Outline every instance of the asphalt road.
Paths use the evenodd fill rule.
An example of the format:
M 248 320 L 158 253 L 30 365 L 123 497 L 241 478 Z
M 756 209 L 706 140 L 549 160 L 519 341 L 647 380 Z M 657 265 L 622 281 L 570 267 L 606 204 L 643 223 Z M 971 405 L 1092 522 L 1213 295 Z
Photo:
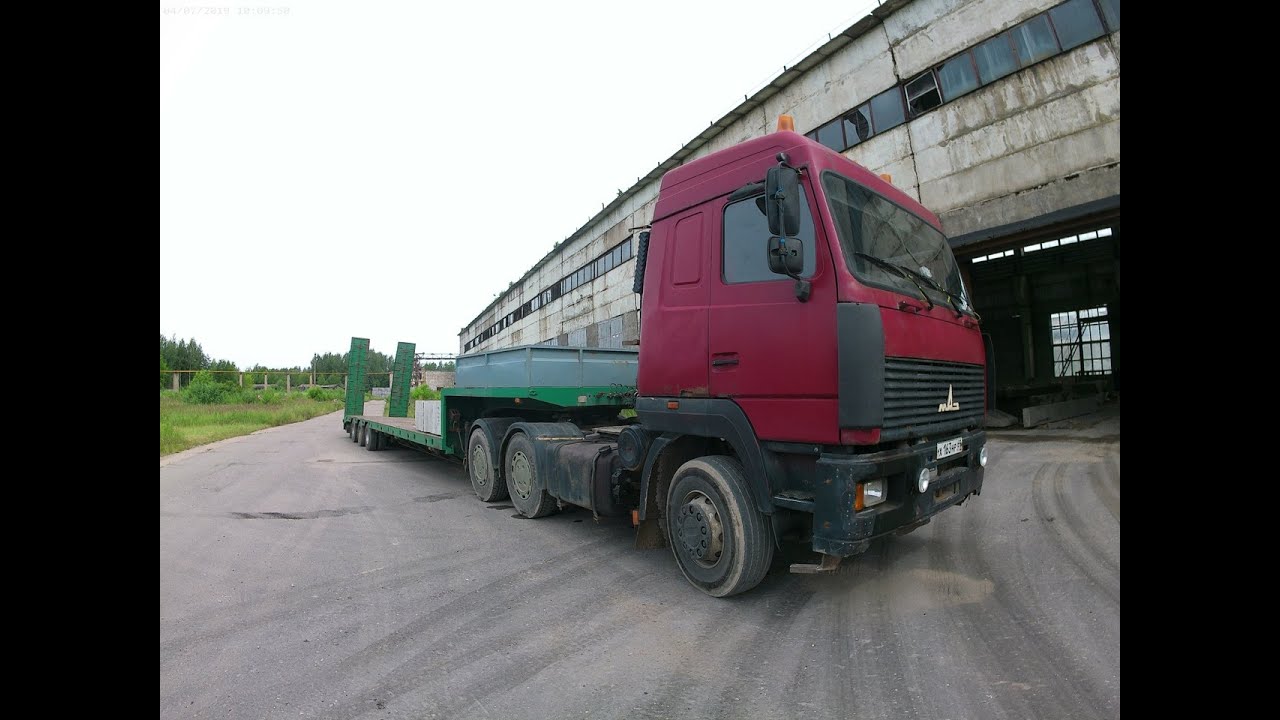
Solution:
M 636 551 L 626 524 L 596 524 L 585 510 L 534 520 L 519 519 L 507 502 L 488 507 L 475 498 L 461 467 L 405 449 L 369 452 L 346 439 L 336 414 L 189 451 L 160 461 L 160 718 L 579 718 L 1118 718 L 1120 714 L 1119 421 L 1113 432 L 1003 434 L 992 439 L 984 493 L 911 534 L 877 544 L 833 576 L 790 576 L 780 560 L 760 587 L 727 601 L 707 597 L 686 583 L 667 549 Z

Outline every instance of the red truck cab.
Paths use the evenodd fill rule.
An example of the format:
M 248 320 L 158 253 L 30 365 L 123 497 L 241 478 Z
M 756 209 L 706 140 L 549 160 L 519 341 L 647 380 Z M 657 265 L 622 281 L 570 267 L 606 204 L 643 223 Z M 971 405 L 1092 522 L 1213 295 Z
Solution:
M 793 566 L 793 571 L 833 570 L 841 558 L 862 552 L 874 538 L 919 527 L 937 513 L 981 491 L 985 458 L 985 354 L 977 319 L 938 218 L 899 189 L 846 158 L 792 131 L 779 131 L 690 162 L 665 174 L 647 240 L 642 235 L 636 287 L 643 290 L 636 412 L 646 433 L 639 518 L 670 543 L 685 577 L 711 595 L 735 594 L 760 582 L 781 532 L 796 532 L 823 556 L 820 565 Z M 799 214 L 797 228 L 780 242 L 792 251 L 794 268 L 782 275 L 768 254 L 780 244 L 768 218 L 785 194 L 763 181 L 779 166 L 791 174 L 790 201 Z

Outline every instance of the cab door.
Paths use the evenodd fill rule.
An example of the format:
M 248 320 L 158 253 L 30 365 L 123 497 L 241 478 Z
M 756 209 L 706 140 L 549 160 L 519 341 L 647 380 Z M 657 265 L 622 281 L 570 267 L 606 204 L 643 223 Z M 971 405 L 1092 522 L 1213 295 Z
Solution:
M 806 177 L 804 182 L 800 234 L 804 252 L 804 270 L 800 275 L 812 283 L 811 295 L 805 303 L 797 299 L 793 279 L 769 271 L 766 250 L 770 235 L 764 210 L 764 193 L 723 203 L 712 217 L 711 256 L 713 273 L 708 321 L 708 365 L 711 395 L 732 399 L 743 408 L 760 439 L 805 442 L 838 442 L 837 361 L 834 270 L 825 236 L 814 218 L 817 209 Z

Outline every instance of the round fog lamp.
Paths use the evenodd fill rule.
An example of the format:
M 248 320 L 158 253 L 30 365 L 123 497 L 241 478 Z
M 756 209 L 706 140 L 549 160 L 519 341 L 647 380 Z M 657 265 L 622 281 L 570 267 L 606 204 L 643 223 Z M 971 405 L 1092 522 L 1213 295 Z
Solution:
M 988 459 L 987 453 L 987 449 L 984 445 L 981 449 L 979 455 L 979 462 L 981 467 L 986 467 Z
M 921 470 L 918 480 L 918 486 L 919 492 L 923 493 L 927 491 L 930 480 L 928 467 Z

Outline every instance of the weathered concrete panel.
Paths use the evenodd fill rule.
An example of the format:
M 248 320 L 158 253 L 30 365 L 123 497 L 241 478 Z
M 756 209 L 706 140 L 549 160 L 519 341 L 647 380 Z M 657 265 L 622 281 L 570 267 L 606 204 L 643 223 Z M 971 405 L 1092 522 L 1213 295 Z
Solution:
M 1060 0 L 976 0 L 959 4 L 953 0 L 921 0 L 905 7 L 885 20 L 886 31 L 894 46 L 899 76 L 904 80 L 908 80 L 943 60 L 1060 2 Z
M 927 183 L 957 172 L 963 171 L 1059 138 L 1076 134 L 1095 126 L 1111 123 L 1120 118 L 1119 82 L 1117 78 L 975 129 L 942 144 L 917 150 L 916 169 L 922 182 Z M 1053 176 L 1063 176 L 1098 163 L 1071 156 L 1056 157 L 1045 170 Z M 993 195 L 1000 195 L 1026 187 L 1003 184 L 983 189 Z M 1119 160 L 1118 138 L 1114 156 L 1104 160 Z
M 1069 96 L 1119 77 L 1119 65 L 1107 42 L 1094 42 L 978 90 L 943 106 L 910 123 L 912 143 L 917 152 L 932 146 L 950 143 L 966 134 L 1023 113 L 1058 98 Z M 1110 88 L 1114 93 L 1114 101 L 1095 98 L 1094 102 L 1119 111 L 1119 85 Z M 1052 118 L 1046 118 L 1048 125 L 1056 125 Z
M 1088 202 L 1120 195 L 1120 164 L 1104 166 L 1055 180 L 1046 184 L 940 214 L 945 234 L 953 237 L 972 232 L 1001 226 L 1038 217 L 1059 210 L 1078 206 Z
M 1062 178 L 1060 159 L 1071 158 L 1071 165 L 1076 168 L 1088 168 L 1118 162 L 1120 146 L 1119 120 L 1104 125 L 1093 127 L 1072 135 L 1052 140 L 936 180 L 922 183 L 920 189 L 923 204 L 938 213 L 985 201 L 993 198 L 993 188 L 1030 188 Z
M 911 139 L 908 126 L 902 125 L 851 148 L 844 153 L 849 158 L 876 174 L 890 174 L 894 185 L 913 197 L 919 200 L 917 172 L 915 165 L 915 159 L 911 151 Z

